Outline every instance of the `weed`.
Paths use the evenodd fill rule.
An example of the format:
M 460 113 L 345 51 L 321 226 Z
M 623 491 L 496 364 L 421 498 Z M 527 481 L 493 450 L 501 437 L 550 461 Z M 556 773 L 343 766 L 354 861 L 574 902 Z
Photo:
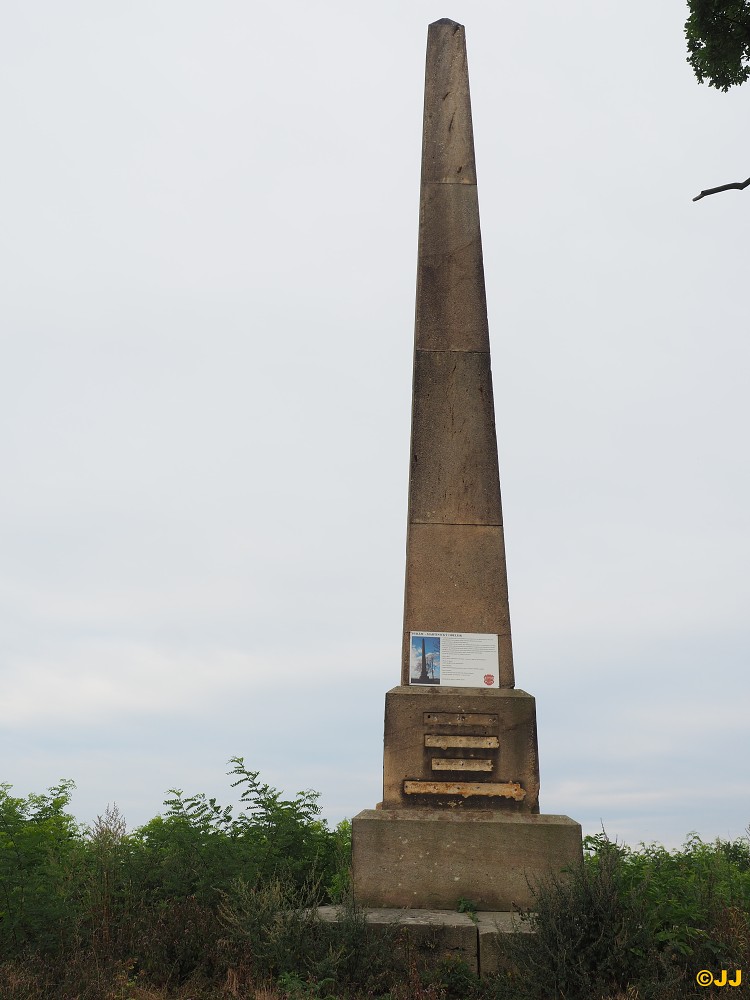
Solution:
M 466 913 L 474 923 L 478 923 L 477 912 L 477 905 L 472 901 L 463 897 L 459 899 L 457 910 L 461 913 Z

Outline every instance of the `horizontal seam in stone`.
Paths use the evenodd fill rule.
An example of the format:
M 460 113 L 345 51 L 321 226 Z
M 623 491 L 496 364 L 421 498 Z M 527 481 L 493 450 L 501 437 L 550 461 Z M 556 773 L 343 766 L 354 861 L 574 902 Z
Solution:
M 490 356 L 490 350 L 462 349 L 440 349 L 417 347 L 416 350 L 418 353 L 453 354 L 478 354 Z
M 469 521 L 461 521 L 457 522 L 451 521 L 442 521 L 428 520 L 416 518 L 412 518 L 409 523 L 416 524 L 426 524 L 438 526 L 465 526 L 488 527 L 503 527 L 503 522 Z

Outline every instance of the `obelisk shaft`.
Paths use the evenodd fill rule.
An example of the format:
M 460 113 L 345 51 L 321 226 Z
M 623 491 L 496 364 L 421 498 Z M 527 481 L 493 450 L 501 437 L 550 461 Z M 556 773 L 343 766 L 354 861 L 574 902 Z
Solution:
M 426 70 L 415 333 L 411 451 L 402 672 L 402 684 L 409 684 L 410 631 L 427 631 L 498 634 L 500 687 L 513 688 L 514 680 L 486 302 L 464 27 L 446 19 L 429 25 Z

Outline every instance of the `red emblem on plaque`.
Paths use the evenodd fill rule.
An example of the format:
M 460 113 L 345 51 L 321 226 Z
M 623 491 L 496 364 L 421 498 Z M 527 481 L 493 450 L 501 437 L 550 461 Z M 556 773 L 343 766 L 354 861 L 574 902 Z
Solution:
M 484 674 L 484 681 L 485 685 L 490 686 L 494 685 L 494 679 L 495 679 L 493 674 Z

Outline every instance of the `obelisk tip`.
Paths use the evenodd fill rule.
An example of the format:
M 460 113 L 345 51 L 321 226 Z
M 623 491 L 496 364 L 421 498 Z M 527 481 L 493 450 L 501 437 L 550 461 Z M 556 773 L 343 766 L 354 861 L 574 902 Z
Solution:
M 448 18 L 431 23 L 428 31 L 426 65 L 422 171 L 422 183 L 449 183 L 476 184 L 469 89 L 464 26 Z

